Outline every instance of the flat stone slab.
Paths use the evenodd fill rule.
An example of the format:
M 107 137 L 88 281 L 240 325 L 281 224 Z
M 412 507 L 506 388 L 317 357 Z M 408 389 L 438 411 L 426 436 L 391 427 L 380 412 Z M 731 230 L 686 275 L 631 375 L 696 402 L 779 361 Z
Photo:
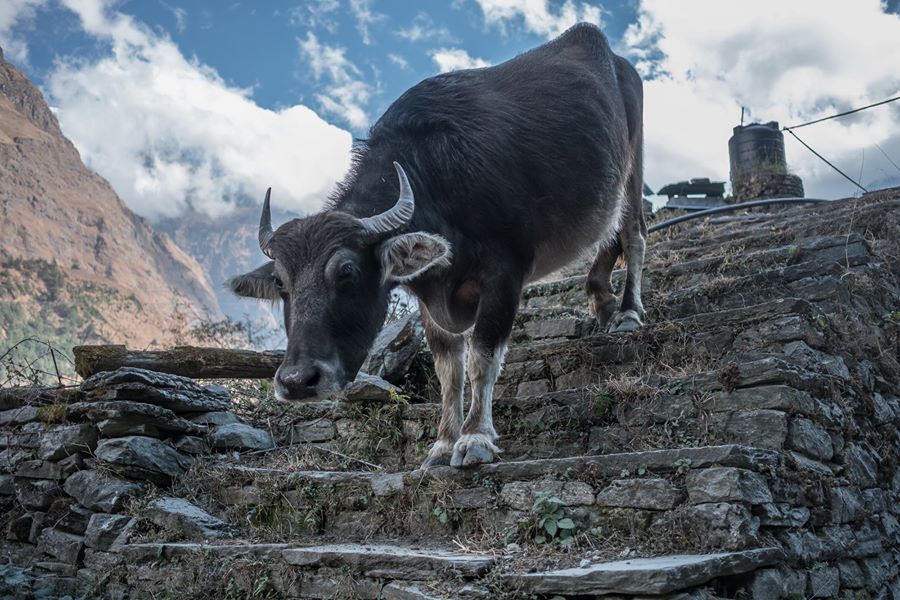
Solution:
M 202 386 L 190 378 L 160 373 L 137 368 L 124 367 L 114 371 L 108 371 L 97 373 L 84 381 L 80 389 L 85 392 L 88 401 L 117 400 L 134 401 L 157 405 L 177 413 L 191 413 L 215 411 L 227 411 L 230 407 L 230 398 L 228 392 L 219 385 Z
M 532 593 L 541 594 L 580 595 L 603 594 L 663 594 L 677 591 L 703 584 L 715 578 L 745 573 L 779 562 L 783 557 L 781 550 L 775 547 L 735 552 L 700 555 L 675 555 L 652 558 L 633 559 L 593 565 L 585 568 L 574 568 L 552 571 L 507 575 L 506 580 L 529 587 Z
M 494 559 L 487 556 L 461 554 L 440 550 L 419 549 L 397 546 L 373 544 L 335 544 L 285 549 L 282 554 L 285 562 L 292 565 L 313 568 L 329 566 L 349 566 L 362 570 L 366 576 L 408 580 L 427 579 L 442 571 L 455 571 L 467 578 L 476 577 L 487 571 L 494 564 Z

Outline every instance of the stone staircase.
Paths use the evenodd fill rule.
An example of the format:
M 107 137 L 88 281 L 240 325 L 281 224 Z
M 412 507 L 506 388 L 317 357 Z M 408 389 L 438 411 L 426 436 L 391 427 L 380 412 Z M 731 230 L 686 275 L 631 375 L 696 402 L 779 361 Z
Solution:
M 158 374 L 119 372 L 93 378 L 77 389 L 26 402 L 2 395 L 0 500 L 8 499 L 6 566 L 0 570 L 0 593 L 14 597 L 205 598 L 662 598 L 688 600 L 727 598 L 900 598 L 900 433 L 900 190 L 889 190 L 840 204 L 728 216 L 687 223 L 651 236 L 645 278 L 646 328 L 625 334 L 605 335 L 586 312 L 582 275 L 572 275 L 527 288 L 494 404 L 503 461 L 469 470 L 418 468 L 436 432 L 439 391 L 427 351 L 420 352 L 396 388 L 380 380 L 362 380 L 344 399 L 291 405 L 274 402 L 256 383 L 222 388 Z

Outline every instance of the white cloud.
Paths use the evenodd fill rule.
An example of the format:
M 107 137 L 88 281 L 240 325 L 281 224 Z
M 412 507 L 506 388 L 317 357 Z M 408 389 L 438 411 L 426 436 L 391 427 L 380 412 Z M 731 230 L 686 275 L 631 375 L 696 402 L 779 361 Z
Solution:
M 776 120 L 786 126 L 900 94 L 900 73 L 895 64 L 900 52 L 900 16 L 885 13 L 879 0 L 794 0 L 762 0 L 742 6 L 738 19 L 731 4 L 713 0 L 687 0 L 675 3 L 664 0 L 641 0 L 640 19 L 624 36 L 641 72 L 653 75 L 645 84 L 646 178 L 655 186 L 693 176 L 706 175 L 728 179 L 727 141 L 740 118 L 740 106 L 749 107 L 753 120 Z M 890 105 L 796 131 L 799 136 L 854 177 L 858 176 L 863 151 L 867 148 L 863 181 L 899 174 L 872 145 L 876 143 L 894 157 L 900 156 L 900 106 Z M 853 186 L 786 135 L 789 166 L 804 179 L 807 194 L 834 197 L 853 194 Z
M 522 24 L 527 31 L 549 38 L 553 38 L 578 22 L 585 21 L 601 26 L 602 10 L 599 6 L 584 2 L 578 2 L 567 0 L 556 10 L 551 9 L 549 0 L 476 0 L 481 8 L 487 25 L 499 27 L 504 33 L 508 22 L 521 20 Z
M 75 144 L 87 164 L 109 180 L 130 207 L 143 216 L 176 215 L 188 203 L 212 215 L 227 211 L 241 195 L 258 199 L 266 187 L 273 186 L 273 199 L 280 207 L 304 211 L 316 210 L 349 166 L 350 134 L 323 121 L 309 108 L 299 105 L 276 111 L 261 108 L 253 101 L 250 90 L 231 87 L 210 67 L 185 58 L 170 38 L 159 36 L 132 17 L 111 11 L 98 0 L 63 0 L 79 17 L 84 31 L 110 44 L 110 53 L 95 60 L 62 60 L 47 77 L 46 87 L 64 132 Z
M 392 53 L 387 54 L 389 61 L 404 70 L 409 69 L 409 64 L 407 60 L 402 56 L 398 54 Z
M 419 12 L 414 18 L 411 24 L 407 28 L 397 30 L 396 35 L 411 42 L 416 42 L 424 40 L 435 40 L 439 42 L 455 42 L 454 37 L 446 27 L 440 27 L 435 24 L 430 16 L 424 12 Z
M 361 36 L 364 44 L 368 45 L 372 44 L 372 40 L 370 30 L 370 26 L 385 19 L 385 15 L 373 11 L 372 6 L 372 0 L 349 0 L 351 11 L 356 19 L 357 29 Z
M 364 107 L 372 96 L 372 87 L 365 82 L 359 69 L 346 58 L 346 48 L 321 44 L 313 32 L 308 32 L 306 40 L 299 40 L 301 54 L 309 63 L 317 81 L 325 80 L 328 82 L 316 97 L 323 111 L 340 117 L 353 128 L 362 129 L 368 124 L 369 120 Z
M 176 29 L 178 33 L 182 33 L 186 30 L 188 13 L 184 8 L 171 5 L 161 0 L 160 2 L 164 8 L 171 12 L 175 20 Z
M 338 30 L 338 23 L 334 16 L 334 14 L 340 6 L 339 0 L 317 0 L 319 1 L 306 2 L 290 9 L 289 12 L 291 23 L 295 25 L 303 25 L 310 28 L 316 29 L 320 27 L 333 34 Z
M 431 51 L 430 55 L 437 66 L 440 72 L 444 72 L 490 66 L 491 63 L 483 59 L 470 56 L 465 50 L 457 48 L 443 48 Z
M 0 4 L 0 47 L 2 47 L 6 57 L 20 64 L 28 64 L 28 49 L 25 40 L 20 33 L 21 27 L 30 25 L 38 9 L 46 4 L 47 0 L 3 0 Z M 14 27 L 19 31 L 13 31 Z

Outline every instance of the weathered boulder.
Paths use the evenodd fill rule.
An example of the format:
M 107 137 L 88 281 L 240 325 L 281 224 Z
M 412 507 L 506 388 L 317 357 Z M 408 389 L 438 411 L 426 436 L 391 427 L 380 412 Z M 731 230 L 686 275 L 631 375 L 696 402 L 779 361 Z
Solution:
M 74 454 L 88 454 L 96 447 L 98 435 L 95 427 L 90 424 L 79 424 L 60 426 L 43 434 L 40 439 L 40 446 L 38 452 L 38 458 L 45 460 L 59 460 Z
M 58 530 L 54 528 L 45 528 L 38 538 L 38 548 L 45 553 L 50 555 L 65 563 L 72 564 L 77 564 L 81 558 L 84 547 L 84 538 L 80 536 Z
M 773 499 L 771 493 L 762 477 L 752 471 L 731 467 L 716 467 L 688 472 L 686 479 L 686 486 L 690 502 L 696 504 L 715 502 L 745 502 L 749 504 L 760 504 L 771 503 Z
M 242 423 L 243 421 L 236 415 L 232 412 L 224 411 L 213 411 L 199 414 L 191 417 L 190 421 L 195 424 L 209 427 L 235 423 Z
M 801 452 L 815 459 L 827 461 L 831 459 L 833 455 L 832 439 L 828 432 L 820 425 L 809 419 L 803 418 L 795 418 L 791 420 L 786 442 L 788 447 Z
M 212 448 L 224 450 L 265 450 L 274 448 L 274 440 L 269 432 L 241 423 L 232 423 L 217 427 L 208 434 L 207 441 Z
M 0 426 L 15 425 L 19 425 L 34 421 L 38 419 L 39 411 L 39 406 L 26 405 L 16 408 L 0 411 Z
M 86 420 L 96 423 L 103 437 L 115 437 L 131 435 L 147 435 L 158 436 L 161 432 L 172 433 L 199 433 L 202 428 L 186 419 L 176 416 L 174 412 L 160 406 L 140 402 L 119 400 L 112 401 L 81 402 L 70 405 L 67 410 L 67 417 L 72 420 Z
M 687 508 L 684 512 L 677 516 L 685 530 L 692 532 L 705 543 L 727 549 L 738 549 L 753 546 L 758 542 L 759 524 L 759 518 L 752 515 L 744 505 L 720 502 L 700 504 Z
M 143 369 L 125 367 L 112 371 L 104 371 L 91 376 L 81 386 L 88 401 L 117 400 L 128 400 L 157 405 L 177 413 L 191 413 L 228 410 L 230 404 L 228 391 L 220 386 L 202 386 L 190 378 L 160 373 Z
M 312 421 L 306 421 L 297 424 L 291 429 L 289 443 L 321 442 L 330 440 L 334 438 L 336 432 L 334 422 L 330 419 L 324 418 L 320 418 Z
M 345 388 L 343 394 L 347 401 L 388 401 L 398 390 L 395 386 L 376 376 L 369 375 L 361 372 L 357 375 L 356 379 Z
M 145 486 L 138 483 L 122 480 L 94 470 L 83 470 L 75 473 L 68 478 L 64 485 L 65 492 L 76 499 L 83 506 L 89 509 L 110 513 L 120 512 L 128 498 L 136 496 L 143 492 Z
M 124 475 L 138 479 L 144 479 L 164 485 L 170 483 L 171 479 L 182 474 L 190 467 L 191 459 L 181 454 L 168 445 L 158 439 L 141 436 L 128 436 L 120 438 L 106 439 L 98 443 L 95 453 L 96 458 L 109 464 Z
M 190 455 L 199 455 L 204 454 L 209 450 L 205 440 L 202 438 L 194 436 L 181 436 L 172 440 L 173 447 L 179 452 Z
M 363 373 L 379 377 L 391 383 L 401 384 L 415 357 L 421 348 L 424 336 L 424 329 L 419 311 L 412 311 L 403 317 L 385 326 L 378 335 L 361 369 Z
M 681 489 L 665 479 L 637 479 L 613 480 L 608 487 L 601 491 L 597 496 L 597 503 L 604 506 L 632 508 L 655 510 L 671 510 L 684 499 L 684 493 Z
M 59 484 L 55 481 L 39 479 L 20 479 L 15 482 L 17 500 L 24 508 L 32 510 L 39 510 L 46 509 L 60 493 Z
M 91 518 L 87 526 L 84 536 L 84 541 L 86 546 L 95 550 L 106 551 L 111 549 L 115 546 L 124 543 L 127 534 L 137 521 L 131 516 L 100 513 L 96 513 Z
M 227 524 L 184 499 L 172 497 L 166 497 L 155 500 L 148 505 L 144 513 L 151 521 L 164 528 L 192 539 L 202 539 L 217 538 L 227 536 Z

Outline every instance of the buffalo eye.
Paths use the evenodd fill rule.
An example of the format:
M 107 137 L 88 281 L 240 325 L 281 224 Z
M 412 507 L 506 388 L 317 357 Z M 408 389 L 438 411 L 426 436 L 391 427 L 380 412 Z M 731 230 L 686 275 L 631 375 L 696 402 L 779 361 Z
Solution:
M 278 291 L 283 291 L 284 289 L 284 284 L 282 280 L 276 275 L 273 275 L 272 279 L 273 283 Z
M 352 261 L 349 260 L 342 263 L 338 268 L 337 272 L 337 276 L 339 281 L 349 281 L 353 276 L 355 272 L 355 267 Z

